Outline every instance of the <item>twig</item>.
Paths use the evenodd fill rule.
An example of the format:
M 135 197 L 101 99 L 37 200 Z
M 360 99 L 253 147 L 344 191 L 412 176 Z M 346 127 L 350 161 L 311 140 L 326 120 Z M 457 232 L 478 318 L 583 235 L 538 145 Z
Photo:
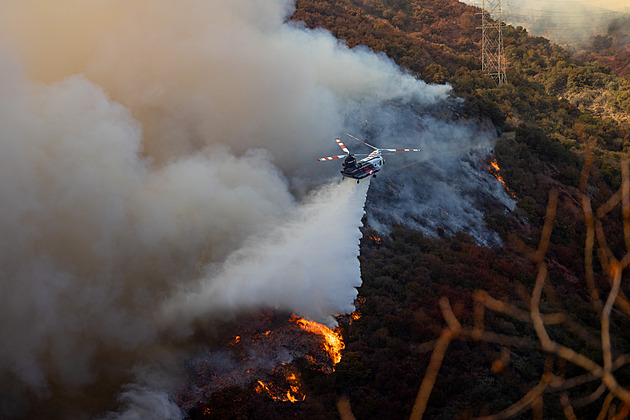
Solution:
M 528 392 L 521 400 L 504 410 L 496 414 L 477 418 L 477 420 L 500 420 L 512 418 L 528 409 L 534 401 L 542 395 L 548 385 L 545 382 L 541 381 L 538 385 Z
M 587 230 L 585 244 L 585 278 L 593 306 L 598 315 L 601 312 L 602 306 L 599 295 L 599 292 L 595 285 L 593 265 L 593 249 L 595 237 L 595 226 L 590 199 L 584 194 L 582 194 L 582 208 L 585 215 L 585 221 Z
M 568 396 L 566 393 L 563 393 L 560 399 L 561 404 L 562 404 L 565 416 L 567 420 L 577 420 L 577 418 L 574 412 Z
M 573 403 L 576 407 L 582 407 L 590 404 L 594 402 L 601 397 L 607 388 L 603 382 L 594 392 L 586 396 L 574 400 Z
M 461 325 L 453 313 L 447 298 L 440 298 L 440 305 L 444 317 L 449 327 L 443 330 L 435 345 L 433 352 L 415 401 L 410 418 L 412 420 L 418 420 L 422 419 L 427 404 L 444 357 L 449 344 L 461 331 Z
M 352 412 L 349 400 L 347 397 L 343 396 L 338 399 L 337 403 L 337 407 L 341 420 L 355 420 L 355 417 Z
M 609 413 L 610 406 L 615 396 L 611 393 L 609 393 L 606 397 L 603 404 L 599 414 L 597 418 L 597 420 L 604 420 Z
M 491 297 L 486 291 L 479 290 L 475 291 L 474 298 L 479 300 L 484 306 L 496 312 L 502 313 L 523 322 L 532 322 L 531 315 L 530 313 L 506 302 Z M 550 325 L 563 323 L 566 319 L 566 315 L 562 313 L 555 313 L 553 314 L 541 314 L 542 319 L 544 324 Z
M 626 403 L 630 403 L 630 392 L 624 388 L 620 386 L 612 374 L 612 358 L 610 338 L 610 313 L 617 296 L 619 290 L 621 279 L 621 271 L 617 263 L 613 262 L 612 269 L 613 285 L 601 315 L 602 335 L 602 348 L 604 365 L 603 369 L 602 381 L 615 395 Z

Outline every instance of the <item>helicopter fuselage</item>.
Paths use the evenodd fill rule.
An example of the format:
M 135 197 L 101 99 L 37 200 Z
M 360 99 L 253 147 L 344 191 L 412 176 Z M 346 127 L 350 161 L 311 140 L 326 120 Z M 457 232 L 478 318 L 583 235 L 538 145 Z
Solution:
M 371 175 L 376 176 L 375 174 L 380 171 L 384 163 L 381 151 L 390 152 L 419 152 L 423 150 L 419 149 L 406 149 L 398 148 L 394 149 L 390 148 L 384 149 L 380 149 L 365 142 L 347 133 L 345 133 L 349 136 L 371 148 L 374 150 L 364 158 L 358 161 L 354 155 L 346 147 L 339 138 L 334 139 L 346 155 L 341 155 L 318 158 L 317 160 L 321 162 L 338 159 L 344 159 L 342 166 L 341 174 L 345 177 L 356 179 L 358 181 Z
M 384 163 L 384 161 L 379 151 L 374 151 L 364 158 L 358 161 L 357 162 L 353 154 L 348 155 L 342 165 L 341 174 L 345 177 L 351 178 L 359 180 L 375 174 L 380 170 Z

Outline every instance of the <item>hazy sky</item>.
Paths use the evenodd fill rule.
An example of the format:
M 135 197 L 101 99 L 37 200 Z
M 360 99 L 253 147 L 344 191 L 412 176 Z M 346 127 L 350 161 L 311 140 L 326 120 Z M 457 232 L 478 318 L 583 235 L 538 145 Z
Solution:
M 600 0 L 596 1 L 586 2 L 588 4 L 613 10 L 626 10 L 630 9 L 630 0 L 608 0 L 604 1 Z
M 619 11 L 630 9 L 630 0 L 573 0 L 575 1 L 567 0 L 561 0 L 560 2 L 565 4 L 569 6 L 573 4 L 587 5 L 601 8 Z M 469 4 L 481 4 L 481 0 L 460 0 L 464 3 Z M 522 3 L 518 0 L 503 0 L 501 5 L 508 5 L 511 3 Z M 536 3 L 541 3 L 539 2 L 533 1 L 526 2 L 531 4 Z
M 621 11 L 630 9 L 630 0 L 561 0 L 552 2 L 540 0 L 530 0 L 526 1 L 520 0 L 503 0 L 502 4 L 525 4 L 538 7 L 539 4 L 543 3 L 549 6 L 552 5 L 556 6 L 561 5 L 566 5 L 568 9 L 576 6 L 589 6 L 617 11 Z
M 505 13 L 503 20 L 508 24 L 525 27 L 532 36 L 543 36 L 555 42 L 562 44 L 579 45 L 590 40 L 593 35 L 606 33 L 610 20 L 618 16 L 620 11 L 624 10 L 630 12 L 630 0 L 559 0 L 555 1 L 537 0 L 501 0 L 502 9 Z M 483 0 L 466 0 L 463 2 L 481 7 Z M 495 6 L 498 0 L 494 0 Z

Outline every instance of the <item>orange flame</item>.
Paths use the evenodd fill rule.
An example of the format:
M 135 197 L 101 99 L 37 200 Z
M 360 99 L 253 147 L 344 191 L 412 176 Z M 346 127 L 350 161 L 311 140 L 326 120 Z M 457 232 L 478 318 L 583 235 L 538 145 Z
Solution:
M 370 239 L 375 242 L 375 243 L 380 245 L 382 243 L 382 239 L 380 237 L 373 235 L 372 235 L 368 237 Z
M 516 195 L 510 191 L 502 177 L 499 174 L 500 168 L 495 158 L 491 155 L 493 160 L 490 161 L 490 166 L 487 167 L 490 171 L 495 177 L 504 187 L 507 192 L 514 198 L 516 198 Z
M 360 307 L 365 303 L 365 297 L 359 296 L 358 295 L 355 301 L 355 311 L 350 314 L 350 317 L 349 324 L 352 324 L 352 322 L 357 320 L 361 318 L 362 315 L 360 311 Z
M 255 389 L 258 393 L 267 395 L 275 401 L 291 402 L 293 403 L 305 400 L 305 395 L 301 393 L 299 379 L 295 373 L 289 373 L 286 379 L 289 389 L 283 389 L 273 383 L 274 382 L 265 383 L 259 379 Z
M 292 315 L 290 321 L 296 323 L 304 330 L 313 333 L 321 335 L 325 340 L 323 344 L 324 348 L 329 355 L 334 364 L 340 363 L 342 357 L 341 352 L 345 347 L 340 334 L 337 332 L 321 324 Z

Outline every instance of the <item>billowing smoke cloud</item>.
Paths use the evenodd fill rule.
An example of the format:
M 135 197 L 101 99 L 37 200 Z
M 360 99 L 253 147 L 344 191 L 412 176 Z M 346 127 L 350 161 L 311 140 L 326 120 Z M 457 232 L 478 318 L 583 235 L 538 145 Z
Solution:
M 363 205 L 369 184 L 368 180 L 358 185 L 353 182 L 343 182 L 336 185 L 331 184 L 313 194 L 299 209 L 276 228 L 262 236 L 255 235 L 243 246 L 218 267 L 209 266 L 200 288 L 189 291 L 167 304 L 164 315 L 166 320 L 178 320 L 174 328 L 181 329 L 181 322 L 188 318 L 207 318 L 213 314 L 232 314 L 245 309 L 256 309 L 263 302 L 270 307 L 287 310 L 313 320 L 335 326 L 336 322 L 332 315 L 352 312 L 357 288 L 361 283 L 359 275 L 358 244 L 361 235 L 356 225 L 363 215 Z
M 144 152 L 160 163 L 194 152 L 209 144 L 227 143 L 237 155 L 253 147 L 263 147 L 271 152 L 283 169 L 296 170 L 304 165 L 296 156 L 296 151 L 308 156 L 316 156 L 344 124 L 344 115 L 368 97 L 383 99 L 417 94 L 427 101 L 437 101 L 450 90 L 445 86 L 427 86 L 401 73 L 391 61 L 361 49 L 349 53 L 329 33 L 306 31 L 282 22 L 291 9 L 289 0 L 244 0 L 212 2 L 200 0 L 190 0 L 184 4 L 158 3 L 147 0 L 132 3 L 117 1 L 87 3 L 77 0 L 67 0 L 51 6 L 35 2 L 10 2 L 3 11 L 6 18 L 0 31 L 9 32 L 11 43 L 16 46 L 30 76 L 36 80 L 51 82 L 79 72 L 103 88 L 110 97 L 133 111 L 133 115 L 142 122 L 145 133 L 143 141 Z
M 364 119 L 373 119 L 382 105 L 392 101 L 430 108 L 444 103 L 451 89 L 447 86 L 429 86 L 403 73 L 388 59 L 362 48 L 350 50 L 324 31 L 312 31 L 284 22 L 294 6 L 289 0 L 239 0 L 166 2 L 113 0 L 13 1 L 0 2 L 0 329 L 0 415 L 71 418 L 117 409 L 107 395 L 120 393 L 123 418 L 169 418 L 179 414 L 167 395 L 173 388 L 172 364 L 185 359 L 185 350 L 166 347 L 173 337 L 182 339 L 199 327 L 263 308 L 283 309 L 330 324 L 334 314 L 350 311 L 360 281 L 357 258 L 360 218 L 368 183 L 329 184 L 339 167 L 316 163 L 314 158 L 339 151 L 331 140 L 345 131 L 361 132 Z M 433 141 L 449 143 L 448 132 L 437 129 Z M 169 368 L 146 368 L 156 360 L 168 360 Z M 410 146 L 422 140 L 409 135 Z M 120 388 L 132 375 L 137 381 Z

